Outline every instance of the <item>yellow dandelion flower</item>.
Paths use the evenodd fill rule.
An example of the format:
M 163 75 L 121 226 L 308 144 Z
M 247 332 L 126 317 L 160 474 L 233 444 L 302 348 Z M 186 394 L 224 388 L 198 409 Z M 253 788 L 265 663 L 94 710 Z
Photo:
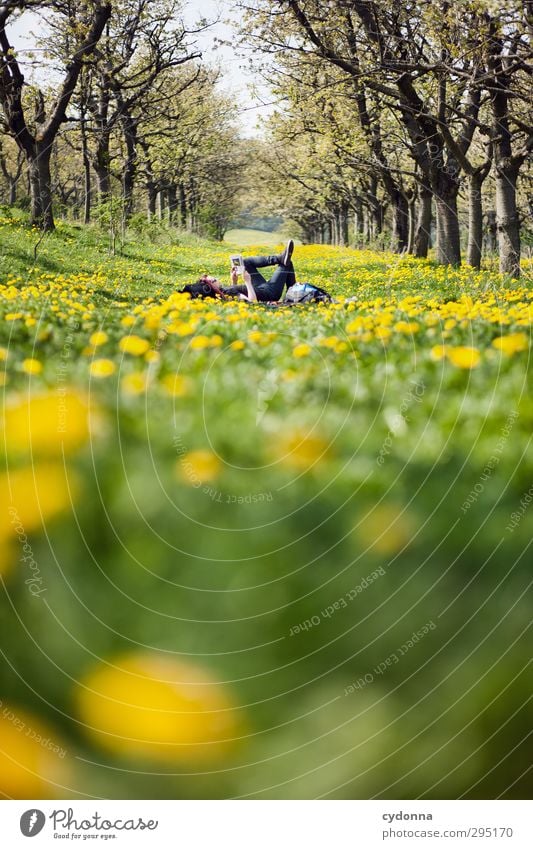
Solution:
M 307 357 L 312 351 L 311 346 L 305 343 L 301 343 L 293 348 L 293 353 L 292 351 L 293 356 L 297 359 Z
M 430 356 L 432 360 L 438 361 L 443 359 L 446 355 L 447 347 L 443 345 L 436 345 L 431 348 L 430 352 Z
M 65 511 L 71 505 L 71 494 L 75 494 L 78 488 L 76 479 L 70 473 L 67 479 L 65 470 L 61 463 L 35 463 L 29 467 L 18 468 L 0 475 L 0 539 L 15 535 L 18 524 L 27 533 L 40 529 L 43 523 Z
M 42 363 L 35 359 L 31 358 L 23 359 L 22 366 L 22 370 L 26 373 L 30 375 L 36 375 L 42 373 L 43 367 Z
M 397 332 L 408 334 L 416 333 L 420 329 L 420 325 L 416 322 L 399 321 L 393 325 L 393 329 Z
M 173 322 L 167 326 L 167 330 L 169 334 L 173 334 L 177 335 L 181 337 L 185 337 L 194 334 L 196 326 L 196 322 L 186 322 L 180 321 L 178 322 Z
M 147 377 L 146 373 L 137 372 L 129 374 L 123 377 L 121 381 L 121 388 L 124 393 L 130 395 L 138 395 L 144 393 L 147 388 Z
M 4 408 L 3 425 L 8 452 L 15 454 L 29 452 L 47 456 L 72 452 L 87 442 L 90 434 L 89 408 L 86 398 L 72 389 L 66 389 L 60 393 L 50 392 L 12 400 Z
M 200 449 L 188 452 L 179 459 L 176 469 L 180 480 L 194 487 L 197 487 L 206 482 L 212 482 L 218 478 L 222 470 L 222 464 L 218 457 L 209 450 Z
M 155 654 L 138 652 L 112 659 L 109 663 L 98 665 L 83 678 L 77 688 L 77 707 L 83 730 L 100 747 L 116 755 L 145 758 L 164 763 L 191 764 L 217 761 L 229 755 L 242 731 L 240 716 L 224 687 L 195 665 Z
M 89 344 L 94 347 L 98 347 L 107 343 L 109 337 L 107 333 L 103 331 L 96 331 L 90 336 L 89 340 Z
M 18 799 L 22 800 L 38 798 L 49 799 L 61 795 L 61 788 L 71 784 L 70 771 L 65 759 L 67 748 L 58 731 L 34 715 L 16 705 L 11 705 L 3 702 L 0 720 L 0 792 L 4 798 Z M 54 750 L 43 745 L 43 741 L 54 741 Z
M 383 342 L 385 342 L 389 340 L 392 334 L 390 327 L 376 327 L 374 333 L 376 338 Z
M 105 378 L 111 376 L 116 370 L 116 365 L 112 360 L 103 358 L 101 359 L 96 359 L 91 363 L 89 371 L 91 376 L 97 378 Z
M 498 350 L 508 355 L 523 351 L 528 349 L 529 343 L 528 336 L 524 332 L 519 332 L 496 338 L 492 342 L 492 346 Z
M 285 369 L 281 374 L 281 379 L 284 381 L 291 381 L 295 379 L 298 375 L 298 372 L 292 369 Z
M 169 395 L 176 397 L 185 397 L 190 393 L 192 384 L 189 378 L 179 374 L 168 374 L 161 380 L 161 384 Z
M 246 347 L 244 341 L 240 340 L 234 340 L 229 346 L 231 350 L 237 351 L 242 350 Z
M 399 505 L 388 504 L 377 506 L 362 518 L 356 530 L 356 534 L 362 546 L 366 548 L 371 548 L 373 552 L 383 555 L 389 555 L 394 554 L 408 545 L 415 532 L 415 523 L 412 515 L 408 513 Z
M 198 335 L 193 338 L 190 343 L 191 350 L 203 350 L 210 346 L 210 340 L 208 336 L 202 335 Z
M 475 348 L 464 346 L 459 346 L 455 347 L 449 347 L 447 350 L 446 355 L 449 361 L 456 367 L 464 369 L 471 369 L 476 367 L 479 365 L 481 357 L 479 350 Z
M 298 471 L 307 471 L 319 461 L 327 458 L 329 454 L 328 444 L 322 437 L 307 433 L 303 431 L 295 431 L 289 435 L 280 439 L 276 448 L 276 453 L 280 463 L 285 466 L 292 468 Z
M 140 356 L 146 353 L 150 349 L 150 344 L 147 340 L 135 335 L 131 335 L 121 339 L 119 343 L 119 347 L 122 352 L 135 356 Z

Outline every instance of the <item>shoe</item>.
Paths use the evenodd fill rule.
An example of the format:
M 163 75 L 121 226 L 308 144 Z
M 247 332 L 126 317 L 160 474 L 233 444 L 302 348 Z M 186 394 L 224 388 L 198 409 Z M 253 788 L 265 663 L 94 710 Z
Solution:
M 288 265 L 291 260 L 294 249 L 294 241 L 291 239 L 289 239 L 286 246 L 285 251 L 281 255 L 281 262 L 280 264 L 284 266 Z

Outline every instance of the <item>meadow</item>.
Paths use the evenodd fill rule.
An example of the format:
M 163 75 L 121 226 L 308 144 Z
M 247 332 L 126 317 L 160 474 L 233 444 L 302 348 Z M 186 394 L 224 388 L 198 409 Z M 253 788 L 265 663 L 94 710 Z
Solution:
M 43 240 L 20 220 L 3 213 L 0 222 L 0 382 L 3 386 L 0 553 L 0 793 L 7 798 L 458 798 L 527 798 L 532 792 L 530 761 L 531 526 L 533 401 L 528 392 L 533 305 L 532 264 L 526 261 L 522 280 L 502 280 L 494 270 L 439 269 L 430 261 L 324 246 L 297 246 L 294 258 L 298 277 L 328 289 L 337 299 L 329 305 L 279 309 L 230 301 L 192 301 L 177 290 L 206 271 L 227 276 L 229 246 L 170 232 L 129 235 L 121 255 L 109 256 L 105 234 L 64 224 Z

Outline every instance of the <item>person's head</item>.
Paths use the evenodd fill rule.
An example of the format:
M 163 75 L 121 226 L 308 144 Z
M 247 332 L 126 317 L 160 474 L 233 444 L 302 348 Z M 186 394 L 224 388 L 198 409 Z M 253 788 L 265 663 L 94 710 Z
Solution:
M 217 296 L 223 297 L 223 295 L 219 288 L 217 278 L 207 274 L 204 274 L 193 284 L 186 285 L 181 291 L 183 293 L 188 293 L 193 298 L 217 298 Z

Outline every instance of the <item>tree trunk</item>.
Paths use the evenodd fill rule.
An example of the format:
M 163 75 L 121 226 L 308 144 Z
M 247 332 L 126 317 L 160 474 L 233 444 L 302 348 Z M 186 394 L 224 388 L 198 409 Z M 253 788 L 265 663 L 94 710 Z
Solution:
M 137 166 L 137 140 L 135 123 L 130 116 L 126 115 L 122 123 L 125 143 L 126 145 L 126 157 L 124 166 L 123 179 L 124 221 L 128 222 L 133 213 L 133 196 Z
M 158 221 L 161 222 L 163 217 L 164 207 L 163 187 L 160 187 L 157 194 L 156 212 Z
M 445 196 L 436 196 L 437 222 L 437 260 L 439 264 L 446 265 L 461 266 L 460 233 L 457 209 L 457 191 L 448 192 Z
M 520 274 L 520 225 L 516 201 L 516 186 L 520 167 L 526 156 L 513 156 L 513 135 L 510 124 L 509 105 L 511 86 L 504 46 L 497 18 L 492 16 L 489 20 L 488 36 L 488 67 L 490 74 L 490 83 L 488 89 L 491 101 L 493 122 L 492 133 L 496 189 L 496 209 L 500 264 L 500 272 L 518 278 Z
M 486 214 L 486 222 L 487 226 L 486 239 L 486 249 L 488 253 L 493 254 L 497 251 L 497 219 L 495 210 L 489 210 Z
M 187 218 L 187 202 L 185 188 L 181 181 L 178 185 L 178 194 L 179 198 L 178 209 L 179 214 L 178 223 L 178 227 L 185 230 Z
M 153 180 L 148 180 L 146 187 L 147 191 L 147 219 L 150 223 L 156 216 L 157 199 L 157 188 Z
M 346 203 L 341 203 L 337 209 L 335 215 L 337 239 L 337 244 L 343 247 L 347 246 L 349 242 L 349 227 L 348 208 Z
M 403 192 L 398 190 L 391 195 L 393 222 L 392 220 L 392 250 L 396 253 L 402 253 L 408 247 L 408 231 L 409 221 L 407 200 Z
M 53 215 L 50 165 L 51 149 L 49 145 L 42 148 L 37 144 L 33 155 L 30 159 L 28 164 L 30 175 L 31 204 L 30 223 L 46 231 L 52 231 L 55 227 Z
M 417 193 L 416 189 L 411 191 L 408 200 L 408 241 L 407 250 L 408 254 L 413 255 L 414 253 L 414 248 L 416 231 L 417 211 Z
M 481 267 L 483 222 L 482 199 L 482 190 L 483 176 L 478 172 L 474 172 L 469 177 L 469 192 L 468 196 L 469 202 L 468 243 L 467 246 L 467 263 L 474 268 L 478 269 Z
M 10 179 L 9 182 L 9 198 L 8 202 L 10 206 L 14 206 L 16 204 L 17 196 L 17 184 L 18 180 Z
M 93 164 L 97 179 L 97 186 L 100 203 L 108 199 L 111 191 L 110 164 L 109 139 L 108 135 L 99 139 Z
M 168 199 L 169 221 L 172 225 L 175 225 L 177 216 L 178 208 L 178 195 L 177 197 L 178 188 L 176 184 L 173 183 L 168 186 Z
M 373 207 L 369 210 L 366 210 L 365 219 L 364 235 L 365 243 L 368 245 L 373 238 L 374 232 L 375 226 L 376 228 L 375 211 Z
M 431 190 L 425 186 L 420 186 L 419 193 L 418 218 L 416 224 L 414 239 L 413 255 L 417 258 L 427 258 L 431 237 L 432 207 L 432 201 L 433 195 Z
M 360 247 L 364 231 L 364 217 L 362 199 L 358 197 L 354 199 L 354 236 L 356 247 Z
M 92 192 L 91 183 L 91 166 L 86 137 L 84 120 L 81 124 L 82 130 L 81 134 L 83 166 L 84 172 L 84 194 L 83 205 L 84 211 L 83 218 L 84 224 L 89 224 L 91 219 Z
M 331 218 L 331 240 L 332 244 L 336 246 L 339 242 L 338 229 L 338 220 L 335 214 Z
M 521 247 L 520 240 L 520 226 L 516 200 L 516 184 L 518 172 L 514 164 L 504 160 L 496 163 L 496 209 L 500 264 L 500 272 L 518 279 L 521 273 L 520 264 Z

